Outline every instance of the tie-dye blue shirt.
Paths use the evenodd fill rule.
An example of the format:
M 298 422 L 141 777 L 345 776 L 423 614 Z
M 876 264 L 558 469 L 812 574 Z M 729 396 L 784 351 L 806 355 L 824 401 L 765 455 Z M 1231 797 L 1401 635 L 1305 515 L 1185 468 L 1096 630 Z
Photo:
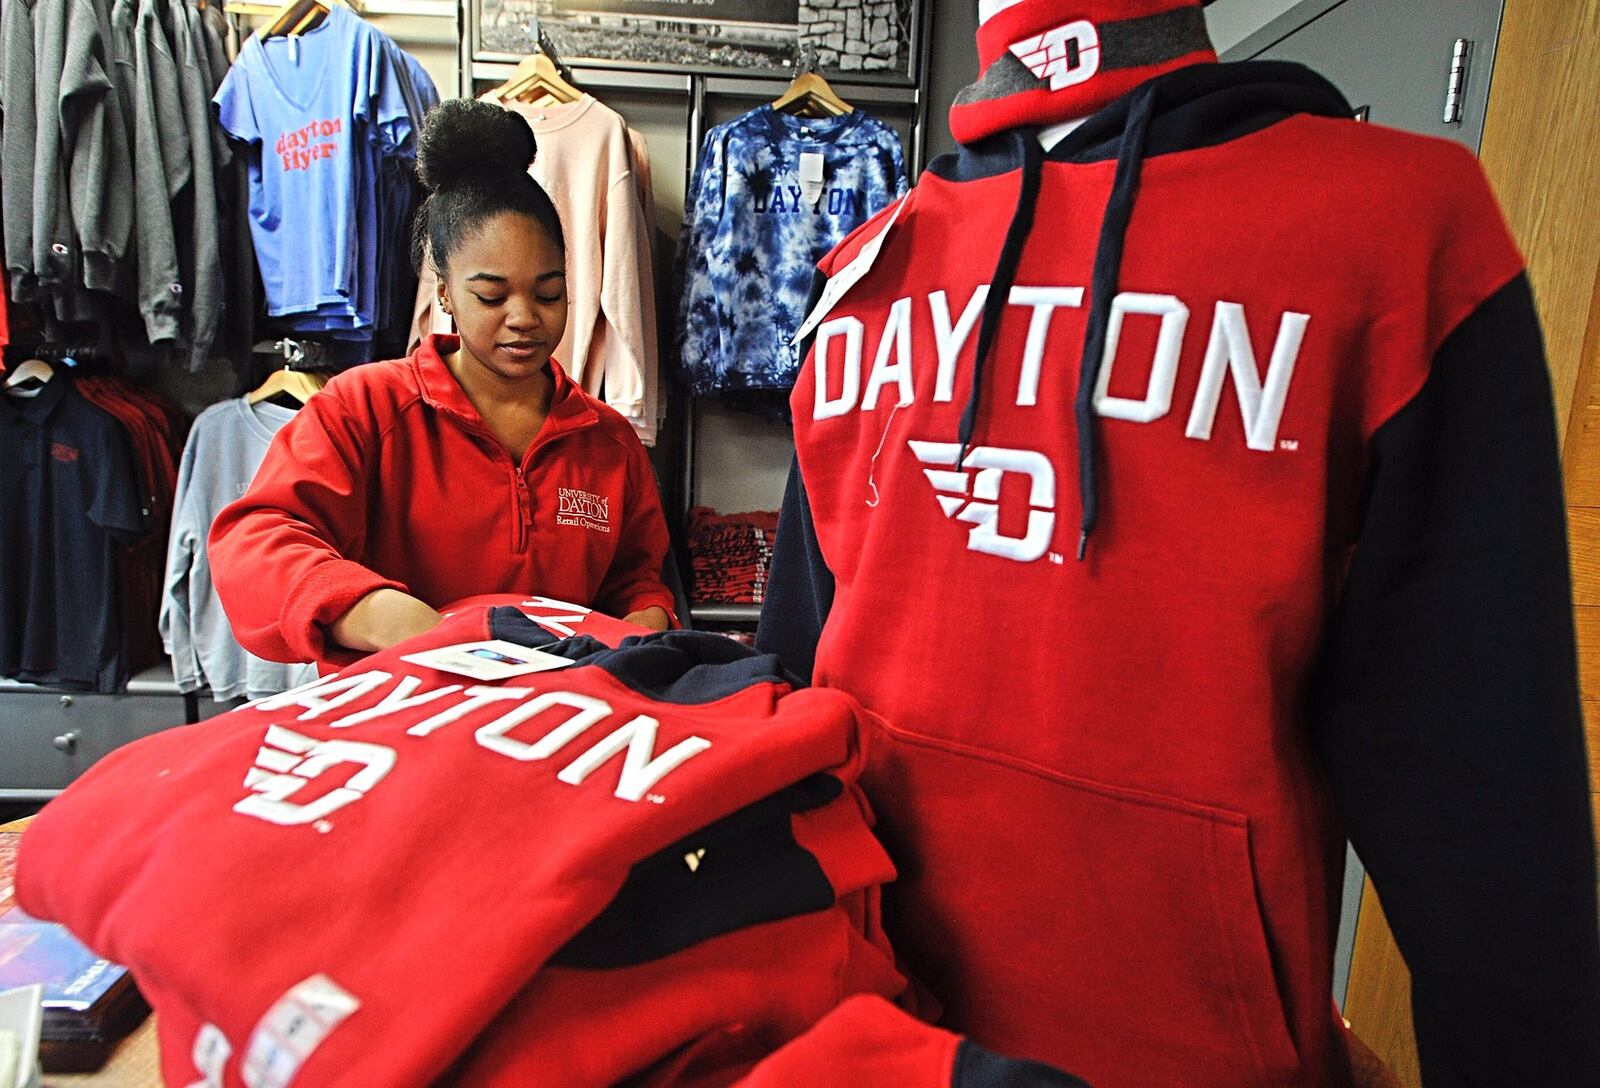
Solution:
M 696 396 L 752 389 L 789 389 L 801 364 L 789 342 L 803 319 L 817 262 L 849 233 L 908 189 L 899 137 L 890 127 L 858 110 L 836 118 L 807 119 L 776 111 L 769 104 L 708 131 L 691 185 L 681 240 L 682 290 L 676 337 L 685 379 Z M 824 160 L 820 195 L 808 202 L 800 177 L 802 154 L 821 153 Z

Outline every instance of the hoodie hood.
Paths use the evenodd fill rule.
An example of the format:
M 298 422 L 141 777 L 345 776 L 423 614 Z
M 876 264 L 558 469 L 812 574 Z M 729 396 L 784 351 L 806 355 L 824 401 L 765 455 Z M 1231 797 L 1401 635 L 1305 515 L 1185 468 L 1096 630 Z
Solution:
M 1351 106 L 1329 82 L 1302 66 L 1278 61 L 1239 64 L 1185 64 L 1163 76 L 1148 80 L 1094 114 L 1046 154 L 1039 145 L 1037 124 L 1049 123 L 1047 117 L 995 134 L 977 146 L 938 160 L 928 168 L 936 175 L 955 179 L 1016 171 L 1019 175 L 1017 205 L 999 252 L 980 321 L 971 384 L 960 423 L 958 463 L 963 460 L 979 429 L 986 367 L 1034 221 L 1034 213 L 1047 163 L 1116 160 L 1114 179 L 1104 212 L 1094 261 L 1075 412 L 1080 471 L 1081 529 L 1077 555 L 1083 560 L 1102 499 L 1097 461 L 1099 420 L 1092 403 L 1106 352 L 1111 305 L 1118 291 L 1124 242 L 1135 208 L 1143 164 L 1146 157 L 1208 146 L 1240 137 L 1299 113 L 1350 118 Z
M 969 144 L 1019 126 L 1044 127 L 1087 116 L 1153 78 L 1192 64 L 1216 63 L 1217 57 L 1207 32 L 1199 0 L 980 0 L 977 40 L 981 77 L 957 94 L 950 112 L 951 135 L 960 143 Z

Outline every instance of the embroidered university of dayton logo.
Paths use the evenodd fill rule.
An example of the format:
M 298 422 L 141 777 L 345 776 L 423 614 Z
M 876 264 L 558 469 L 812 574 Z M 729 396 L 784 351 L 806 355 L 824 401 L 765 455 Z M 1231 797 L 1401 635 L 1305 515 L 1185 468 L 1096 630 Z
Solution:
M 244 784 L 255 793 L 234 805 L 234 811 L 286 827 L 313 823 L 356 801 L 385 778 L 394 767 L 397 759 L 394 749 L 374 744 L 339 740 L 317 741 L 277 725 L 269 726 L 254 766 L 248 771 Z M 302 805 L 291 800 L 294 794 L 311 785 L 312 780 L 344 763 L 356 764 L 361 768 L 342 785 Z
M 920 463 L 936 467 L 923 469 L 936 491 L 938 501 L 946 516 L 973 526 L 968 535 L 968 549 L 1021 562 L 1033 562 L 1046 554 L 1055 528 L 1055 472 L 1049 459 L 1037 451 L 981 446 L 971 449 L 957 467 L 959 448 L 956 444 L 911 440 L 908 444 Z M 1029 476 L 1029 509 L 1026 532 L 1020 538 L 1001 534 L 999 514 L 1002 476 L 1010 472 Z
M 1028 37 L 1011 45 L 1009 50 L 1040 80 L 1049 82 L 1051 91 L 1057 91 L 1086 82 L 1099 72 L 1101 60 L 1101 43 L 1095 26 L 1087 20 L 1077 20 L 1042 34 Z
M 578 526 L 605 533 L 610 533 L 609 497 L 602 497 L 579 489 L 559 487 L 557 525 Z

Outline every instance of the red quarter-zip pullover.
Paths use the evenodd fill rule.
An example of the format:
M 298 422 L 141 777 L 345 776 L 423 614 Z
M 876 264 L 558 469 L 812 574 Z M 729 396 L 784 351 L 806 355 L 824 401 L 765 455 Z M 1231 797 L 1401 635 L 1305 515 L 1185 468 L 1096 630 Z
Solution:
M 533 593 L 575 602 L 618 616 L 654 605 L 672 610 L 673 598 L 658 576 L 668 542 L 657 486 L 645 450 L 623 417 L 573 384 L 555 359 L 549 365 L 555 383 L 547 420 L 519 464 L 489 429 L 441 358 L 459 346 L 455 336 L 428 337 L 407 359 L 364 365 L 336 377 L 278 433 L 248 493 L 217 516 L 208 543 L 218 592 L 241 645 L 264 658 L 342 666 L 360 656 L 328 641 L 325 628 L 367 594 L 384 586 L 403 590 L 437 607 L 479 593 Z

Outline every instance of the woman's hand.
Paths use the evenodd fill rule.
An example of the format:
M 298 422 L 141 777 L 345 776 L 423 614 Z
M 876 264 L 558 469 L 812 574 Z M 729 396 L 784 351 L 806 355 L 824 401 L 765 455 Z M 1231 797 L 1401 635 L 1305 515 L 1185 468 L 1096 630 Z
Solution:
M 630 613 L 623 618 L 624 622 L 630 623 L 657 631 L 666 631 L 670 625 L 670 618 L 666 610 L 658 606 L 653 606 Z
M 421 600 L 391 588 L 382 588 L 366 595 L 329 627 L 329 633 L 336 642 L 349 649 L 360 651 L 380 651 L 407 639 L 431 630 L 443 620 L 442 615 Z

